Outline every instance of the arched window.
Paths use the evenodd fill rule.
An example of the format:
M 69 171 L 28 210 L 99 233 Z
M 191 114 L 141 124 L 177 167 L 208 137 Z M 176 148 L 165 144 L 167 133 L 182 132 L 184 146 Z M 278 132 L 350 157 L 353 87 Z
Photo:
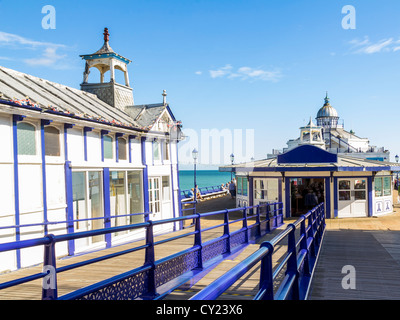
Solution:
M 104 158 L 107 159 L 113 159 L 113 151 L 112 146 L 113 138 L 110 136 L 106 135 L 105 134 L 103 138 L 104 144 Z
M 47 126 L 44 128 L 45 142 L 45 155 L 48 156 L 60 156 L 60 141 L 59 137 L 60 131 L 56 128 L 51 126 Z
M 126 140 L 123 138 L 118 138 L 118 159 L 121 160 L 126 160 L 127 158 L 126 146 L 127 146 Z
M 19 122 L 17 125 L 17 135 L 18 151 L 18 155 L 36 155 L 36 147 L 35 128 L 34 126 L 28 123 L 24 122 Z

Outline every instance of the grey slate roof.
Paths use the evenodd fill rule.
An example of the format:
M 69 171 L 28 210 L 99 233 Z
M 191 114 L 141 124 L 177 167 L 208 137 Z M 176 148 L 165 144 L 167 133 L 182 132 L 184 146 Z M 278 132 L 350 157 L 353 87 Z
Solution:
M 131 106 L 126 108 L 126 112 L 132 117 L 137 124 L 141 126 L 145 126 L 150 123 L 154 124 L 157 119 L 161 116 L 162 112 L 166 109 L 166 105 L 165 105 L 161 103 L 159 104 L 139 105 Z
M 29 97 L 30 101 L 43 109 L 48 109 L 65 113 L 74 114 L 81 118 L 93 119 L 112 124 L 119 124 L 137 129 L 148 130 L 167 107 L 167 105 L 160 104 L 133 106 L 126 108 L 129 113 L 111 106 L 99 99 L 96 95 L 77 89 L 46 80 L 0 66 L 0 89 L 1 99 L 14 100 L 21 100 Z

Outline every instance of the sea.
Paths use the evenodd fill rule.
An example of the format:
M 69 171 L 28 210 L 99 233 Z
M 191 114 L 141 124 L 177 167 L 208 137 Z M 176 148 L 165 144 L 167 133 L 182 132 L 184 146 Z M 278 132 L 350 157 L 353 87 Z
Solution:
M 218 186 L 228 183 L 231 179 L 231 172 L 220 172 L 217 170 L 196 170 L 196 182 L 199 188 L 200 187 Z M 194 170 L 179 170 L 179 178 L 180 190 L 188 190 L 194 187 Z

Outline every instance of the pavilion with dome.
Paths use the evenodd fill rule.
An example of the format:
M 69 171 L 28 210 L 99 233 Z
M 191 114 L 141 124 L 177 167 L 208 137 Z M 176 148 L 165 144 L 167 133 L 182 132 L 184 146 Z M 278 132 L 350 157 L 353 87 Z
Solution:
M 272 154 L 269 154 L 267 158 L 274 157 L 278 154 L 288 151 L 302 144 L 306 141 L 318 146 L 332 153 L 347 155 L 358 158 L 370 160 L 386 161 L 390 161 L 390 152 L 383 147 L 371 146 L 368 138 L 364 138 L 357 136 L 353 130 L 347 131 L 344 127 L 343 121 L 340 120 L 337 110 L 330 104 L 330 100 L 327 93 L 326 96 L 324 105 L 318 110 L 316 118 L 316 126 L 311 119 L 307 126 L 300 128 L 300 137 L 293 139 L 287 141 L 287 147 L 282 150 L 273 150 Z M 318 131 L 320 132 L 318 140 L 314 139 L 307 141 L 308 137 L 306 134 L 309 126 L 313 127 L 312 131 Z
M 275 152 L 266 159 L 233 165 L 220 167 L 220 171 L 235 172 L 237 181 L 236 203 L 238 207 L 255 205 L 278 201 L 282 203 L 285 217 L 294 217 L 305 213 L 317 204 L 324 203 L 325 207 L 326 218 L 371 217 L 393 212 L 393 197 L 392 190 L 393 172 L 400 171 L 400 165 L 388 162 L 390 155 L 388 151 L 370 145 L 368 139 L 358 137 L 353 131 L 347 132 L 336 111 L 330 104 L 327 94 L 324 105 L 318 111 L 315 124 L 311 118 L 306 126 L 300 127 L 300 136 L 287 142 L 288 147 L 281 151 Z

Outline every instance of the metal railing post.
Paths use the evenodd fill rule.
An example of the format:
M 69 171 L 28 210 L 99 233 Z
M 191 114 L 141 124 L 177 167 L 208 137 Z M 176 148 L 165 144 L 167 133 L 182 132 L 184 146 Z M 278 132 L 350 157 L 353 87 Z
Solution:
M 249 241 L 248 229 L 247 220 L 247 207 L 244 207 L 243 212 L 243 223 L 242 227 L 245 231 L 245 243 L 248 243 Z
M 267 227 L 267 232 L 270 232 L 271 230 L 271 225 L 270 210 L 270 205 L 267 201 L 266 207 L 266 211 Z
M 273 204 L 274 208 L 274 226 L 275 228 L 278 227 L 278 223 L 277 218 L 278 220 L 276 205 L 276 203 Z
M 300 237 L 302 237 L 302 239 L 300 245 L 301 250 L 306 250 L 307 252 L 304 262 L 303 267 L 303 272 L 304 276 L 311 276 L 310 270 L 309 257 L 309 252 L 307 248 L 307 241 L 306 224 L 306 220 L 304 216 L 300 226 Z
M 260 205 L 257 205 L 256 208 L 256 222 L 257 226 L 258 236 L 261 236 L 261 232 L 262 232 L 261 228 L 260 215 Z
M 53 300 L 57 299 L 57 281 L 56 260 L 55 243 L 54 239 L 54 235 L 50 234 L 46 236 L 51 242 L 45 245 L 44 246 L 43 273 L 47 273 L 47 275 L 43 277 L 42 288 L 42 300 Z
M 195 231 L 194 246 L 198 246 L 200 247 L 198 253 L 198 264 L 196 268 L 197 269 L 203 269 L 203 265 L 202 250 L 203 250 L 202 245 L 201 226 L 201 215 L 197 213 L 197 217 L 195 219 Z
M 153 222 L 150 220 L 148 220 L 149 225 L 146 228 L 146 244 L 147 246 L 145 250 L 145 265 L 150 263 L 151 267 L 148 273 L 147 290 L 146 294 L 142 298 L 145 300 L 150 300 L 157 296 L 156 288 L 155 273 L 155 256 L 154 243 Z
M 292 289 L 292 300 L 299 300 L 299 275 L 297 265 L 297 254 L 295 236 L 296 227 L 292 224 L 287 225 L 292 229 L 289 234 L 288 239 L 288 251 L 291 255 L 288 260 L 286 274 L 288 274 L 295 277 L 295 280 Z
M 227 208 L 224 213 L 224 235 L 228 236 L 227 237 L 227 253 L 230 253 L 231 251 L 230 237 L 229 224 L 229 211 Z
M 312 256 L 312 257 L 316 257 L 316 248 L 314 238 L 314 233 L 313 222 L 312 215 L 310 212 L 310 214 L 308 217 L 308 232 L 307 237 L 310 238 L 310 237 L 312 238 L 312 242 L 309 250 Z
M 265 292 L 261 298 L 261 300 L 274 300 L 273 283 L 273 274 L 272 259 L 272 255 L 274 250 L 274 246 L 269 242 L 263 242 L 260 247 L 267 247 L 269 251 L 261 260 L 260 280 L 259 287 L 259 291 L 263 290 Z

